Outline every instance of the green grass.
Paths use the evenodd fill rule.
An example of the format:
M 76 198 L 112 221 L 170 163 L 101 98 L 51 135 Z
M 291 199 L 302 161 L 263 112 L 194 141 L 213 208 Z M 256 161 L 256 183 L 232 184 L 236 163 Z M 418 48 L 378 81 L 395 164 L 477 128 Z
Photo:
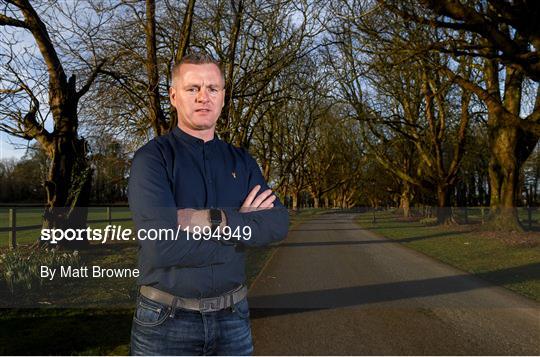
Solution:
M 486 220 L 489 213 L 489 207 L 467 207 L 466 210 L 462 207 L 458 208 L 451 207 L 452 213 L 458 222 L 470 224 L 479 224 Z M 534 230 L 540 230 L 540 209 L 532 208 L 530 220 L 529 222 L 529 209 L 525 207 L 518 207 L 517 210 L 519 219 L 523 227 L 528 230 L 529 226 Z M 413 208 L 411 211 L 419 215 L 423 213 L 423 210 Z M 434 216 L 436 213 L 436 208 L 432 206 L 431 211 Z
M 535 300 L 540 302 L 540 249 L 538 233 L 515 234 L 509 236 L 493 233 L 479 232 L 476 225 L 442 226 L 426 226 L 419 222 L 404 221 L 397 216 L 390 212 L 376 212 L 376 223 L 372 223 L 372 213 L 361 214 L 357 222 L 363 227 L 457 268 L 474 274 L 486 280 L 514 291 Z
M 136 290 L 135 278 L 74 279 L 58 278 L 44 283 L 40 290 L 16 294 L 15 298 L 22 302 L 26 300 L 56 306 L 78 306 L 78 308 L 62 308 L 4 309 L 0 314 L 0 355 L 17 354 L 79 354 L 83 355 L 128 354 L 129 334 Z M 111 244 L 94 245 L 92 249 L 80 253 L 82 265 L 97 265 L 107 268 L 123 268 L 136 266 L 137 246 L 132 242 Z M 4 286 L 2 290 L 4 300 L 9 298 L 10 294 L 6 292 Z
M 86 308 L 46 308 L 24 309 L 0 309 L 0 355 L 50 355 L 124 355 L 128 353 L 132 317 L 136 290 L 135 279 L 55 279 L 50 282 L 46 282 L 39 294 L 40 301 L 53 303 L 57 306 L 68 305 L 82 306 Z M 81 252 L 81 258 L 85 265 L 99 265 L 103 267 L 135 267 L 137 251 L 135 243 L 122 243 L 97 245 L 88 251 Z M 248 286 L 252 283 L 268 259 L 272 254 L 276 247 L 253 248 L 246 251 L 246 270 Z M 291 227 L 323 211 L 319 210 L 307 209 L 291 215 Z M 20 294 L 17 299 L 37 300 L 39 292 Z M 0 283 L 0 300 L 9 298 L 6 287 Z M 103 308 L 114 303 L 117 308 Z

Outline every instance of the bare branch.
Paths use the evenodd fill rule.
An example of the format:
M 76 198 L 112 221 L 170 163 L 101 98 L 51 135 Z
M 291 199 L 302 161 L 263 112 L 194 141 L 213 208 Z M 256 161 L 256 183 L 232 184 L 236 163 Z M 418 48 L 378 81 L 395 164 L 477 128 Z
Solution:
M 23 21 L 0 14 L 0 26 L 11 26 L 29 29 L 29 28 L 28 24 L 24 21 Z
M 13 94 L 18 93 L 24 90 L 24 89 L 21 85 L 19 88 L 15 89 L 0 89 L 0 94 Z
M 105 58 L 95 67 L 84 85 L 76 94 L 77 101 L 79 99 L 86 94 L 91 87 L 103 67 L 106 63 L 108 59 Z

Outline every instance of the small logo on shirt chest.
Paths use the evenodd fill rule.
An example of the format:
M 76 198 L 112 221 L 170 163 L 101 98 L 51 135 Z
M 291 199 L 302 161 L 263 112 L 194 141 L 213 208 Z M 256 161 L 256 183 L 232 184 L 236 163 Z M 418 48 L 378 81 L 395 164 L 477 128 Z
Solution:
M 232 173 L 233 178 L 236 179 L 236 173 L 234 170 Z

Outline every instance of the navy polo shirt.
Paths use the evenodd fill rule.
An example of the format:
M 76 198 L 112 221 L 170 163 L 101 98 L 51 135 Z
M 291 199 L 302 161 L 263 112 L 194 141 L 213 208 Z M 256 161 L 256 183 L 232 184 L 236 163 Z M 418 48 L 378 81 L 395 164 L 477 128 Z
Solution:
M 287 210 L 277 198 L 272 209 L 243 213 L 238 210 L 251 189 L 257 185 L 261 185 L 260 193 L 268 188 L 258 165 L 246 150 L 235 147 L 216 138 L 207 143 L 176 128 L 169 133 L 153 139 L 136 152 L 132 164 L 128 188 L 129 203 L 136 229 L 144 229 L 146 233 L 151 229 L 177 229 L 177 209 L 184 208 L 205 209 L 214 208 L 223 209 L 227 218 L 227 224 L 233 231 L 247 226 L 251 227 L 251 238 L 234 245 L 212 240 L 195 240 L 182 231 L 177 239 L 139 240 L 139 285 L 149 285 L 175 295 L 188 298 L 217 296 L 245 282 L 245 246 L 262 246 L 284 239 L 287 235 L 289 219 Z

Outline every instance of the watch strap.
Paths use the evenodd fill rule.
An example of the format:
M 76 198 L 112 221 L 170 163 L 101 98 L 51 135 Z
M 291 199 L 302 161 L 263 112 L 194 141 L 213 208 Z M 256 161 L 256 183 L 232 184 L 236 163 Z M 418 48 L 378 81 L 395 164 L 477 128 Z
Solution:
M 212 231 L 213 231 L 218 227 L 219 227 L 222 221 L 222 214 L 221 210 L 217 209 L 210 209 L 209 215 L 209 219 L 211 226 Z

